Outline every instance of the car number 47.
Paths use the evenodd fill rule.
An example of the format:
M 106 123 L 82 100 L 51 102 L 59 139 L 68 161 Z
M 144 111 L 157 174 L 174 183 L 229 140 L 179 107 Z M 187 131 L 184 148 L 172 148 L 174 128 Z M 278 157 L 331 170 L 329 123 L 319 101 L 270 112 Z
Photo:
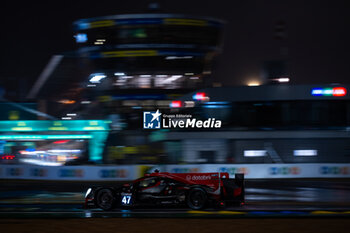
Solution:
M 123 204 L 126 205 L 130 204 L 131 198 L 131 196 L 123 196 L 122 201 Z

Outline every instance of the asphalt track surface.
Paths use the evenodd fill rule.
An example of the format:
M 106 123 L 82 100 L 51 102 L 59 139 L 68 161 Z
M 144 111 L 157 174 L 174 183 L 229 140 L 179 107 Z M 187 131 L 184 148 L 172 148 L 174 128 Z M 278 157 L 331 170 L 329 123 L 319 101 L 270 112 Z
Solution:
M 350 231 L 350 180 L 346 179 L 328 180 L 259 180 L 246 182 L 246 205 L 242 207 L 231 207 L 221 210 L 209 208 L 201 211 L 194 211 L 184 207 L 168 208 L 122 210 L 118 209 L 106 212 L 98 209 L 82 209 L 85 190 L 90 186 L 97 183 L 14 181 L 4 180 L 0 181 L 0 232 L 10 233 L 14 232 L 29 233 L 48 232 L 52 233 L 61 232 L 76 232 L 87 233 L 94 232 L 114 233 L 118 232 L 125 233 L 129 232 L 192 233 L 198 232 L 203 233 L 213 232 L 218 233 L 225 232 L 266 232 L 270 233 L 309 232 L 334 232 L 341 233 Z M 111 185 L 111 183 L 100 183 L 100 185 Z
M 239 207 L 228 207 L 224 209 L 219 209 L 208 208 L 204 210 L 198 211 L 191 210 L 183 206 L 171 208 L 138 208 L 126 210 L 120 209 L 116 209 L 112 211 L 103 211 L 99 209 L 83 209 L 84 194 L 88 187 L 96 183 L 86 182 L 81 183 L 76 182 L 17 181 L 7 180 L 0 181 L 0 218 L 6 219 L 31 218 L 107 218 L 111 217 L 126 218 L 238 218 L 350 218 L 350 179 L 304 180 L 289 180 L 246 180 L 246 205 Z M 97 183 L 99 185 L 112 185 L 115 183 Z

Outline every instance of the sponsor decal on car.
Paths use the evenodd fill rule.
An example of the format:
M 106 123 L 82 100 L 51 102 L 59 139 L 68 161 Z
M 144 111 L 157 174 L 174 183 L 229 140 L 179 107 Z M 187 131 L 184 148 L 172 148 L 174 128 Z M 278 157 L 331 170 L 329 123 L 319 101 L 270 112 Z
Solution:
M 207 180 L 211 180 L 211 176 L 209 175 L 187 175 L 186 178 L 186 180 L 199 181 Z

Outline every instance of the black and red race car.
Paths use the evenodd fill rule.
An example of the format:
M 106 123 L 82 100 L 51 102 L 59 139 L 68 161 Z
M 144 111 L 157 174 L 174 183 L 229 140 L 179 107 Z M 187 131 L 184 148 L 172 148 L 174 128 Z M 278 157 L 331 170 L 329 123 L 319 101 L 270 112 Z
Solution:
M 177 173 L 157 172 L 146 175 L 130 183 L 124 184 L 117 187 L 93 187 L 88 189 L 85 195 L 85 207 L 98 207 L 104 210 L 110 210 L 114 208 L 124 208 L 140 206 L 158 206 L 179 205 L 184 204 L 191 208 L 196 210 L 205 208 L 207 206 L 222 207 L 231 204 L 243 205 L 245 200 L 244 181 L 244 174 L 236 174 L 234 179 L 229 178 L 229 173 Z

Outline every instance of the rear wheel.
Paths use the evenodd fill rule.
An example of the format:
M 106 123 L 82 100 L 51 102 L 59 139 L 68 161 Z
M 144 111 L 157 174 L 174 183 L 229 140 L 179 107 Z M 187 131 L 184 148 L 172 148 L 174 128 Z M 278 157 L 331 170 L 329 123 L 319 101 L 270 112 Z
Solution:
M 195 188 L 190 190 L 187 196 L 187 205 L 191 208 L 196 210 L 203 209 L 205 206 L 207 202 L 207 195 L 205 191 L 203 189 L 199 188 Z
M 112 191 L 113 190 L 107 189 L 101 189 L 97 194 L 96 201 L 96 205 L 100 208 L 104 210 L 111 210 L 115 206 L 116 200 L 116 199 Z

